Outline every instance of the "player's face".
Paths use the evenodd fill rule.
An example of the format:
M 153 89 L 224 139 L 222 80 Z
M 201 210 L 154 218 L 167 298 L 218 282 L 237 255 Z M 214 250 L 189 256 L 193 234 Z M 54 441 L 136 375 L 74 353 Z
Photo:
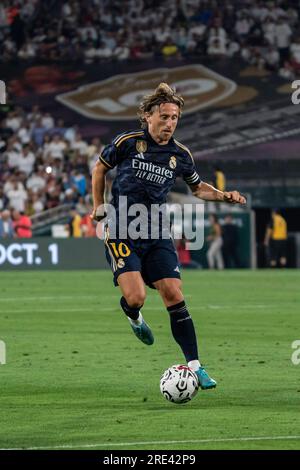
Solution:
M 178 122 L 179 116 L 179 109 L 177 105 L 172 103 L 164 103 L 159 106 L 156 106 L 152 114 L 147 114 L 146 119 L 148 124 L 148 128 L 151 135 L 157 142 L 161 144 L 169 141 L 173 134 L 176 128 Z

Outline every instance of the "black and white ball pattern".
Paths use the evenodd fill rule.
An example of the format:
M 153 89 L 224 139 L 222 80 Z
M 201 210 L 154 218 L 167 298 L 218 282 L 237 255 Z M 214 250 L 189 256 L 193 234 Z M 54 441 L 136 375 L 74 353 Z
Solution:
M 174 403 L 181 404 L 185 403 L 189 401 L 197 394 L 199 387 L 198 379 L 196 375 L 190 368 L 185 365 L 173 365 L 165 371 L 160 380 L 160 389 L 165 398 L 170 401 Z

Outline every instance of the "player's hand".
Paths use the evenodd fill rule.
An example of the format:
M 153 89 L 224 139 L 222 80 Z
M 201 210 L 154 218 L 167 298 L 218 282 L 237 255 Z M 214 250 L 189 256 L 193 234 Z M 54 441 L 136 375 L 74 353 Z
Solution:
M 99 222 L 104 219 L 107 215 L 105 211 L 103 215 L 101 215 L 97 214 L 97 209 L 93 209 L 92 214 L 90 214 L 90 218 L 95 221 L 98 222 Z
M 237 191 L 232 191 L 228 192 L 224 192 L 224 202 L 234 204 L 246 204 L 246 198 L 243 196 Z

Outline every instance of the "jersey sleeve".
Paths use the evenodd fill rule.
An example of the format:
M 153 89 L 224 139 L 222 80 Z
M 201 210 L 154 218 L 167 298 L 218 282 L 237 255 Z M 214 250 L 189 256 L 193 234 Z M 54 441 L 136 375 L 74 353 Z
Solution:
M 183 166 L 182 175 L 183 178 L 186 183 L 190 186 L 198 185 L 201 181 L 200 177 L 196 169 L 194 161 L 192 156 L 189 152 L 186 155 L 186 160 Z
M 119 155 L 118 148 L 114 145 L 116 144 L 110 144 L 105 146 L 99 157 L 99 161 L 105 165 L 108 169 L 111 169 L 115 167 L 119 162 Z

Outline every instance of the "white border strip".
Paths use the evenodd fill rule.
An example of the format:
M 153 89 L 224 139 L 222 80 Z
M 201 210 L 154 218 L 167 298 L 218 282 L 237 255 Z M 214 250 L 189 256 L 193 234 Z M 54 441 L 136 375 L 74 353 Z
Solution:
M 5 105 L 6 103 L 6 85 L 4 81 L 0 80 L 0 105 Z

